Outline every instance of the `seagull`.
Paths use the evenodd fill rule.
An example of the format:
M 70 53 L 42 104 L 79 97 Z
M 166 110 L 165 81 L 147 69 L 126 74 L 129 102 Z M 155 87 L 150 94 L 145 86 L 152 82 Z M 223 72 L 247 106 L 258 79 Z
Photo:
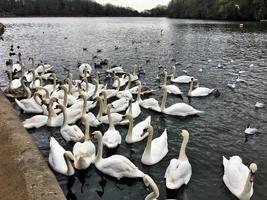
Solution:
M 264 107 L 264 103 L 256 102 L 255 105 L 256 108 L 263 108 Z
M 256 128 L 251 128 L 249 124 L 245 130 L 245 133 L 249 135 L 253 135 L 257 133 L 258 131 L 258 129 Z

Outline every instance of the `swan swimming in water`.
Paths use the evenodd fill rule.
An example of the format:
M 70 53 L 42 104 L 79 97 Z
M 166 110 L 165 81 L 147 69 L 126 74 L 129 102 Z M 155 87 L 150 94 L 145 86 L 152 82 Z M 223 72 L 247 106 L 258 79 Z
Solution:
M 238 156 L 231 156 L 229 160 L 227 159 L 223 156 L 223 161 L 224 171 L 223 180 L 228 189 L 239 199 L 242 200 L 249 200 L 250 198 L 253 194 L 253 189 L 254 177 L 257 170 L 257 166 L 255 163 L 251 163 L 249 167 L 249 168 L 242 163 L 242 159 Z

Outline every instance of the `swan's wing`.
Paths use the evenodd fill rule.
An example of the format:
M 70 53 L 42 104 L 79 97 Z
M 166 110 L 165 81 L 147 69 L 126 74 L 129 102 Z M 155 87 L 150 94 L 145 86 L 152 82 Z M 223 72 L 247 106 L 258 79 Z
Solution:
M 74 156 L 81 154 L 89 156 L 95 153 L 95 148 L 94 144 L 90 141 L 88 141 L 81 143 L 79 142 L 75 143 L 74 147 L 73 148 L 73 152 Z
M 56 169 L 61 169 L 65 167 L 66 165 L 64 158 L 64 154 L 65 150 L 55 139 L 56 138 L 52 137 L 50 139 L 50 147 L 49 158 L 49 162 L 52 167 Z
M 165 156 L 163 155 L 167 154 L 168 150 L 167 134 L 167 130 L 165 129 L 161 136 L 152 140 L 151 147 L 151 152 L 153 157 Z
M 168 188 L 176 189 L 180 187 L 181 185 L 186 184 L 188 183 L 191 177 L 192 173 L 191 165 L 190 164 L 188 160 L 183 161 L 175 159 L 172 159 L 166 171 L 165 176 L 166 180 L 166 184 Z
M 139 170 L 138 169 L 130 160 L 123 156 L 119 155 L 114 155 L 107 158 L 103 159 L 101 164 L 102 170 L 103 172 L 113 176 L 119 179 L 122 177 L 143 177 L 144 174 Z

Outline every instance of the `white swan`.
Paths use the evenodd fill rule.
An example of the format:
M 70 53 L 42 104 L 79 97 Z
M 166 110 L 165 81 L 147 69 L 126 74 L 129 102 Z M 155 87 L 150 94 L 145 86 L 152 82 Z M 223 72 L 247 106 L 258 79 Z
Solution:
M 113 81 L 114 79 L 112 86 L 113 88 L 117 88 L 118 86 L 123 87 L 121 86 L 125 86 L 128 81 L 129 80 L 127 80 L 123 77 L 126 75 L 124 75 L 120 78 L 114 74 L 113 75 Z
M 106 108 L 104 108 L 102 99 L 99 97 L 97 97 L 96 100 L 98 101 L 99 105 L 99 111 L 97 117 L 97 119 L 101 122 L 105 124 L 109 124 L 109 122 L 108 115 L 103 116 L 103 110 Z M 113 124 L 115 125 L 119 124 L 121 125 L 125 125 L 129 123 L 129 121 L 123 119 L 123 115 L 118 113 L 111 113 L 111 119 Z
M 149 175 L 145 174 L 143 178 L 144 185 L 147 187 L 150 186 L 152 190 L 152 192 L 145 197 L 145 200 L 154 200 L 159 197 L 159 190 L 157 186 L 154 181 Z
M 82 120 L 82 123 L 85 125 L 87 125 L 83 123 L 87 121 L 88 121 L 89 124 L 90 122 L 90 126 L 95 127 L 99 126 L 101 123 L 95 116 L 94 114 L 90 112 L 88 113 L 86 113 L 87 104 L 87 100 L 85 96 L 83 95 L 81 95 L 78 97 L 83 99 L 83 105 L 82 112 L 81 116 L 83 117 L 80 117 L 85 119 L 86 120 Z
M 116 95 L 117 98 L 127 98 L 131 99 L 132 97 L 132 93 L 130 91 L 131 82 L 132 82 L 130 74 L 127 73 L 126 75 L 128 78 L 128 83 L 125 89 L 121 91 L 119 91 Z
M 192 174 L 192 170 L 191 165 L 187 157 L 185 152 L 186 148 L 189 138 L 189 134 L 187 130 L 182 130 L 181 134 L 183 138 L 183 141 L 180 149 L 179 158 L 177 159 L 173 159 L 171 160 L 169 165 L 166 170 L 165 175 L 166 183 L 166 187 L 169 189 L 176 189 L 180 188 L 183 184 L 187 185 L 190 180 Z
M 63 113 L 63 123 L 61 127 L 60 132 L 62 136 L 67 142 L 71 141 L 76 142 L 80 141 L 84 139 L 84 135 L 83 133 L 77 125 L 73 125 L 71 126 L 67 124 L 67 115 L 65 106 L 58 104 L 57 107 L 61 109 Z
M 120 81 L 118 76 L 114 76 L 114 78 L 113 79 L 118 81 L 118 84 L 116 89 L 105 89 L 101 92 L 105 92 L 106 94 L 106 98 L 108 99 L 116 96 L 119 91 L 120 87 Z
M 129 98 L 124 98 L 126 97 L 122 98 L 112 102 L 111 105 L 111 110 L 109 110 L 113 113 L 119 112 L 123 111 L 127 109 L 129 104 Z
M 54 137 L 51 137 L 50 140 L 50 149 L 48 161 L 53 170 L 59 173 L 64 175 L 71 176 L 74 174 L 74 169 L 71 162 L 72 161 L 74 160 L 73 154 L 71 152 L 67 151 L 56 141 Z
M 130 113 L 125 115 L 125 118 L 129 120 L 129 126 L 127 134 L 125 139 L 126 143 L 131 143 L 138 142 L 142 140 L 148 136 L 148 132 L 143 133 L 147 126 L 151 124 L 151 116 L 149 116 L 144 120 L 140 122 L 133 127 L 133 118 L 131 114 Z
M 117 67 L 110 68 L 106 70 L 106 72 L 111 73 L 116 73 L 114 74 L 119 73 L 124 73 L 124 71 L 122 67 L 117 66 Z
M 10 71 L 6 70 L 5 72 L 7 73 L 9 80 L 9 87 L 12 91 L 13 90 L 20 88 L 22 86 L 21 82 L 21 78 L 19 78 L 13 79 L 12 74 Z
M 161 109 L 157 100 L 153 98 L 150 98 L 142 100 L 140 94 L 141 96 L 141 82 L 139 81 L 137 81 L 138 89 L 137 101 L 138 101 L 140 106 L 146 109 L 150 109 L 158 112 L 161 112 Z
M 116 130 L 112 122 L 111 115 L 111 111 L 110 113 L 111 107 L 110 103 L 107 108 L 107 113 L 109 121 L 109 126 L 108 130 L 104 133 L 103 138 L 103 144 L 109 148 L 115 148 L 119 145 L 121 144 L 121 136 L 119 132 L 119 131 Z
M 86 76 L 85 77 L 89 77 L 92 73 L 92 69 L 91 65 L 87 63 L 84 63 L 79 66 L 79 71 L 81 76 L 84 77 L 84 76 L 84 72 L 86 72 Z
M 195 82 L 196 81 L 198 80 L 196 78 L 195 80 L 193 76 L 191 76 L 183 75 L 175 78 L 176 71 L 176 67 L 174 65 L 172 68 L 173 72 L 171 76 L 171 82 L 178 83 L 190 83 L 191 79 L 193 78 Z
M 96 131 L 92 133 L 93 136 L 97 138 L 98 144 L 98 149 L 96 157 L 94 163 L 96 168 L 103 173 L 116 178 L 119 180 L 124 177 L 132 178 L 136 178 L 140 177 L 140 178 L 144 177 L 144 173 L 137 168 L 129 159 L 123 156 L 119 155 L 113 155 L 107 158 L 102 158 L 103 150 L 102 135 L 100 131 Z
M 126 109 L 126 114 L 131 114 L 133 118 L 134 119 L 138 117 L 141 113 L 141 109 L 138 101 L 136 101 L 133 103 L 132 104 L 132 99 L 130 99 L 129 104 L 129 106 L 127 110 Z
M 82 120 L 85 125 L 85 134 L 84 143 L 78 142 L 77 141 L 73 147 L 74 163 L 75 168 L 80 170 L 83 169 L 87 169 L 95 159 L 95 153 L 96 151 L 95 146 L 90 139 L 90 134 L 89 136 L 90 128 L 90 123 L 87 118 L 82 118 Z
M 167 88 L 167 91 L 169 94 L 180 95 L 182 94 L 181 90 L 175 85 L 167 85 L 167 78 L 168 74 L 167 76 L 167 71 L 164 71 L 164 79 L 163 86 L 164 84 Z
M 238 156 L 231 156 L 229 160 L 227 159 L 223 156 L 223 160 L 224 172 L 223 180 L 228 189 L 238 198 L 241 200 L 249 200 L 252 195 L 253 195 L 253 187 L 254 177 L 257 170 L 257 166 L 255 163 L 251 163 L 249 167 L 249 168 L 242 163 L 242 159 Z
M 203 111 L 196 110 L 196 109 L 189 105 L 185 103 L 176 103 L 167 108 L 165 108 L 166 103 L 167 99 L 167 89 L 163 84 L 162 88 L 163 92 L 163 97 L 161 107 L 161 111 L 166 114 L 170 115 L 179 116 L 183 116 L 194 115 L 204 113 Z
M 194 81 L 192 77 L 190 84 L 190 87 L 188 92 L 188 96 L 193 97 L 202 97 L 207 96 L 212 93 L 215 89 L 216 88 L 211 89 L 206 87 L 197 87 L 197 88 L 193 90 L 193 81 Z
M 165 129 L 161 136 L 152 140 L 153 136 L 153 127 L 150 125 L 148 125 L 146 130 L 143 131 L 142 135 L 146 133 L 144 132 L 148 132 L 149 133 L 146 146 L 144 152 L 143 151 L 141 162 L 146 165 L 153 165 L 157 163 L 163 159 L 166 155 L 168 152 L 167 132 L 167 130 Z

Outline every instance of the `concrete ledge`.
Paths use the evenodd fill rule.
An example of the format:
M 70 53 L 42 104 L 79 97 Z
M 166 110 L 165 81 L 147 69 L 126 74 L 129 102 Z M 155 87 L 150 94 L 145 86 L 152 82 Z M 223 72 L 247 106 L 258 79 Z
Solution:
M 55 177 L 30 136 L 24 128 L 19 118 L 9 102 L 5 97 L 2 91 L 0 89 L 0 195 L 1 199 L 9 200 L 61 200 L 66 199 Z
M 0 21 L 0 36 L 4 33 L 5 27 Z

